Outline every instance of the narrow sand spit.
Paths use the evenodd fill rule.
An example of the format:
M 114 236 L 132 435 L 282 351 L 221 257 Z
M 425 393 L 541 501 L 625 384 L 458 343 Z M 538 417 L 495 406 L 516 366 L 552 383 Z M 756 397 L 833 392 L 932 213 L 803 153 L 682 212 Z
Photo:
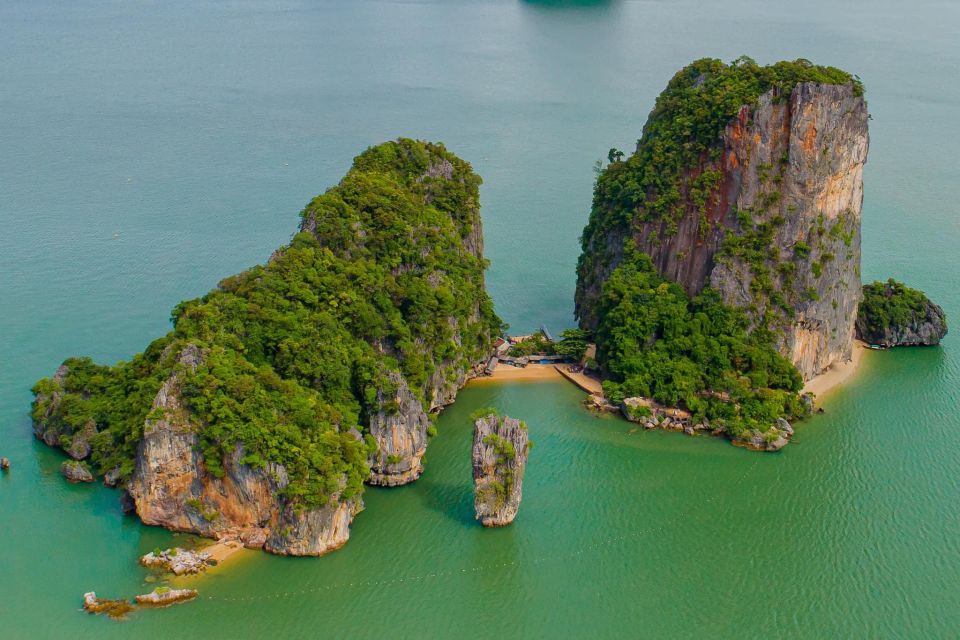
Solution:
M 232 556 L 244 550 L 242 543 L 232 540 L 227 541 L 218 541 L 199 550 L 210 554 L 210 558 L 216 561 L 219 566 L 226 560 Z

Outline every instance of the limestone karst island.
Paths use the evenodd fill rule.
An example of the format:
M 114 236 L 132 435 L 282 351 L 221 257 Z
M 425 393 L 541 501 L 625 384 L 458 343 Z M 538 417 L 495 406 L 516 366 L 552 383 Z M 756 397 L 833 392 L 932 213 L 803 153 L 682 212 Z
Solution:
M 440 144 L 401 139 L 368 149 L 356 158 L 346 177 L 303 209 L 297 234 L 263 265 L 223 280 L 216 290 L 173 309 L 173 330 L 128 361 L 109 366 L 74 357 L 34 387 L 35 436 L 67 453 L 63 474 L 74 482 L 101 478 L 144 523 L 289 555 L 321 555 L 347 543 L 350 524 L 363 508 L 364 485 L 398 486 L 418 480 L 436 416 L 472 377 L 525 363 L 498 359 L 494 342 L 505 329 L 485 289 L 478 175 Z M 868 148 L 868 114 L 862 83 L 844 71 L 796 60 L 763 67 L 744 57 L 731 64 L 699 59 L 676 74 L 659 98 L 630 157 L 614 149 L 597 181 L 577 272 L 576 310 L 582 332 L 570 331 L 556 344 L 583 364 L 548 365 L 602 381 L 600 405 L 622 410 L 626 419 L 680 431 L 722 435 L 756 450 L 778 450 L 796 433 L 793 423 L 811 414 L 816 400 L 803 384 L 853 359 L 858 335 L 884 345 L 937 343 L 947 329 L 942 310 L 902 284 L 870 285 L 859 323 L 862 179 Z M 493 415 L 478 419 L 473 453 L 478 517 L 486 525 L 508 524 L 517 513 L 526 458 L 526 428 Z M 531 357 L 552 361 L 558 349 L 544 334 L 499 344 L 539 344 Z M 562 347 L 593 339 L 595 359 Z M 519 447 L 518 471 L 497 472 Z
M 0 238 L 6 258 L 0 483 L 4 520 L 0 616 L 4 637 L 299 638 L 949 637 L 960 624 L 960 564 L 950 561 L 956 530 L 960 363 L 947 330 L 957 304 L 959 170 L 950 161 L 960 89 L 945 81 L 960 53 L 949 29 L 960 13 L 944 6 L 872 10 L 766 7 L 760 30 L 755 6 L 683 8 L 617 0 L 427 3 L 330 3 L 270 7 L 178 5 L 0 7 L 5 87 Z

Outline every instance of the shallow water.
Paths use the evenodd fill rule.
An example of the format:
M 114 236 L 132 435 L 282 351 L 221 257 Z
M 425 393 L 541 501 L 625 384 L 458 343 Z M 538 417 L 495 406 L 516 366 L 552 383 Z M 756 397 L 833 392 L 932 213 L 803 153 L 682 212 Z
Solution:
M 0 449 L 15 465 L 0 481 L 0 625 L 4 637 L 204 637 L 516 637 L 520 636 L 953 637 L 960 625 L 958 352 L 950 335 L 943 348 L 866 354 L 863 375 L 827 401 L 827 413 L 801 425 L 795 444 L 776 455 L 755 455 L 712 439 L 665 433 L 632 433 L 626 421 L 593 417 L 578 406 L 581 394 L 566 382 L 470 386 L 441 418 L 423 479 L 406 488 L 369 491 L 347 547 L 323 559 L 290 559 L 251 554 L 199 581 L 202 600 L 169 610 L 139 612 L 122 624 L 77 613 L 84 590 L 120 597 L 148 589 L 135 555 L 185 539 L 121 516 L 113 490 L 65 485 L 57 473 L 61 456 L 32 440 L 28 421 L 29 386 L 70 354 L 87 354 L 106 362 L 129 356 L 167 329 L 168 310 L 181 299 L 204 293 L 221 277 L 260 261 L 290 236 L 303 203 L 338 179 L 361 148 L 400 135 L 442 140 L 481 173 L 490 287 L 501 315 L 519 331 L 570 326 L 577 240 L 589 208 L 593 163 L 613 146 L 630 149 L 658 92 L 681 65 L 704 54 L 730 59 L 746 52 L 762 62 L 803 56 L 849 69 L 863 77 L 873 116 L 864 213 L 864 279 L 893 275 L 925 290 L 954 317 L 960 317 L 956 287 L 960 182 L 953 143 L 960 137 L 960 46 L 955 36 L 960 8 L 944 2 L 804 3 L 736 1 L 705 7 L 693 2 L 148 2 L 8 0 L 0 5 Z M 468 413 L 490 404 L 528 421 L 535 441 L 520 516 L 511 528 L 488 532 L 471 522 Z

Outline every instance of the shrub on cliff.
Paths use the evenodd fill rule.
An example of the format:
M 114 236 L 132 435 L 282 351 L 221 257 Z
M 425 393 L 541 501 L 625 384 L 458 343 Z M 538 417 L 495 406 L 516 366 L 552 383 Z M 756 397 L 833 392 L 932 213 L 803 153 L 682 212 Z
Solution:
M 323 505 L 336 493 L 346 498 L 360 491 L 367 474 L 366 457 L 369 445 L 347 433 L 378 408 L 376 390 L 388 388 L 387 372 L 398 371 L 425 405 L 430 381 L 442 363 L 447 371 L 464 371 L 487 354 L 502 325 L 484 288 L 479 215 L 479 178 L 466 163 L 436 144 L 403 139 L 374 147 L 361 154 L 340 183 L 312 201 L 302 213 L 302 230 L 265 264 L 226 279 L 203 298 L 180 303 L 172 312 L 173 330 L 127 362 L 102 367 L 85 358 L 66 360 L 66 375 L 36 383 L 33 416 L 40 434 L 51 430 L 68 438 L 92 420 L 97 426 L 90 459 L 101 473 L 119 468 L 121 481 L 131 475 L 145 420 L 164 417 L 150 407 L 160 387 L 175 372 L 189 422 L 196 430 L 207 469 L 216 476 L 223 473 L 222 460 L 242 442 L 246 463 L 259 467 L 271 462 L 285 465 L 291 481 L 284 493 L 298 505 Z M 204 354 L 195 370 L 177 365 L 177 354 L 189 343 Z
M 647 254 L 628 250 L 628 255 L 606 282 L 599 302 L 598 359 L 610 379 L 604 383 L 604 392 L 614 403 L 630 396 L 648 397 L 668 406 L 685 406 L 698 418 L 722 419 L 734 435 L 755 427 L 765 432 L 778 417 L 792 418 L 803 414 L 798 394 L 803 383 L 796 368 L 776 351 L 773 335 L 764 329 L 751 331 L 744 311 L 722 304 L 717 294 L 709 289 L 691 300 L 680 285 L 660 278 Z

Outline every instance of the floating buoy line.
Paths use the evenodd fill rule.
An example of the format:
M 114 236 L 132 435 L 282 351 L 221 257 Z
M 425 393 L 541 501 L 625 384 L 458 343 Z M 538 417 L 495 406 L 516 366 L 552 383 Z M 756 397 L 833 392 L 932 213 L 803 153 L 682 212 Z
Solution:
M 607 538 L 581 547 L 574 551 L 544 556 L 526 560 L 493 563 L 464 568 L 433 572 L 410 576 L 389 579 L 345 582 L 316 587 L 262 594 L 242 596 L 220 596 L 216 595 L 202 596 L 198 599 L 214 602 L 249 602 L 264 601 L 303 596 L 314 593 L 371 587 L 378 587 L 400 585 L 410 583 L 422 583 L 434 579 L 468 575 L 485 572 L 522 566 L 542 564 L 546 562 L 575 559 L 591 552 L 649 534 L 665 531 L 691 514 L 691 509 L 676 514 L 673 519 L 662 525 L 644 529 L 640 529 L 624 534 Z M 756 459 L 737 481 L 734 486 L 739 484 L 750 475 L 757 463 Z M 706 503 L 713 502 L 716 496 L 711 496 L 706 499 Z

